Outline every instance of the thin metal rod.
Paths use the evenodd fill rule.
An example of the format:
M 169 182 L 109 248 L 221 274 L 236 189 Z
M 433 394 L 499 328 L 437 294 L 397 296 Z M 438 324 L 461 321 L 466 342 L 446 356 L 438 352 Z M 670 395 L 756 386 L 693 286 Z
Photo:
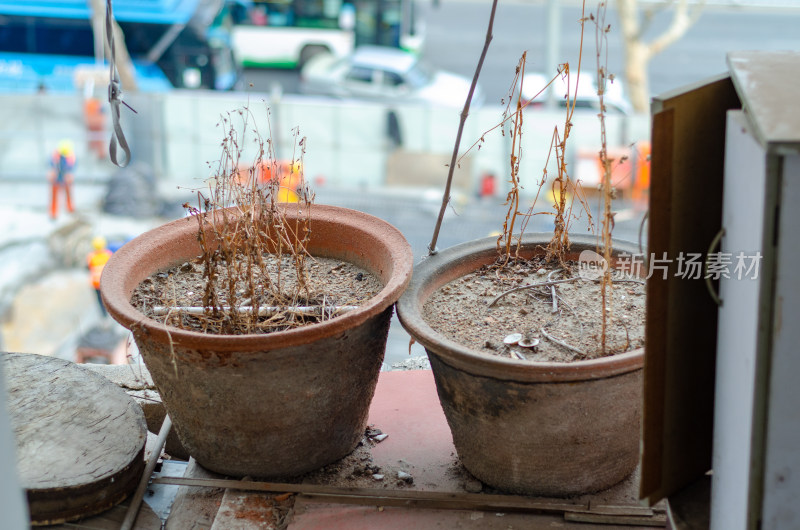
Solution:
M 319 313 L 323 310 L 327 312 L 345 312 L 357 309 L 360 306 L 346 306 L 287 306 L 283 307 L 277 306 L 263 306 L 258 308 L 258 316 L 271 316 L 285 311 L 293 313 Z M 155 306 L 152 313 L 158 316 L 163 316 L 172 312 L 176 312 L 193 315 L 202 315 L 215 309 L 211 307 L 187 306 Z M 240 313 L 253 313 L 253 306 L 242 306 L 235 309 Z M 229 312 L 232 308 L 225 306 L 219 309 L 225 312 Z
M 649 517 L 657 517 L 662 515 L 649 508 L 638 505 L 608 505 L 575 501 L 567 499 L 563 500 L 496 494 L 407 490 L 372 488 L 358 488 L 326 485 L 273 483 L 219 479 L 185 478 L 178 477 L 158 477 L 153 480 L 153 484 L 165 484 L 195 487 L 224 488 L 233 490 L 278 493 L 295 493 L 336 503 L 385 506 L 422 507 L 442 509 L 475 510 L 485 510 L 497 512 L 570 513 L 585 513 L 608 514 Z
M 166 414 L 160 429 L 156 443 L 156 446 L 151 454 L 137 488 L 132 498 L 125 517 L 119 530 L 131 530 L 137 517 L 147 487 L 159 457 L 165 444 L 172 425 L 171 418 Z

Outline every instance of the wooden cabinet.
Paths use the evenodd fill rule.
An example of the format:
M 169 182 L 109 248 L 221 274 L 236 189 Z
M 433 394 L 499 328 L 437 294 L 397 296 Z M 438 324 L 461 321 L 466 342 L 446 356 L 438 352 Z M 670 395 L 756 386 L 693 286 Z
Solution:
M 653 115 L 653 177 L 651 195 L 650 252 L 660 257 L 663 251 L 674 261 L 680 253 L 702 252 L 705 262 L 703 282 L 671 277 L 666 281 L 649 280 L 642 479 L 642 497 L 652 501 L 672 496 L 704 476 L 712 467 L 710 513 L 712 530 L 800 528 L 800 397 L 800 279 L 795 272 L 800 264 L 800 103 L 797 92 L 800 52 L 736 52 L 728 55 L 729 73 L 703 84 L 656 98 Z

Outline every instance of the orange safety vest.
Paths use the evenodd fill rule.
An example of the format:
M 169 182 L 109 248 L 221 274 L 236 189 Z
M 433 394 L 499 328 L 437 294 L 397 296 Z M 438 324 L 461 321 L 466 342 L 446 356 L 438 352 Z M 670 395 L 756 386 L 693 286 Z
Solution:
M 278 202 L 287 202 L 294 203 L 299 202 L 299 197 L 297 192 L 301 182 L 300 176 L 299 172 L 290 167 L 285 169 L 279 183 Z
M 293 164 L 286 162 L 265 162 L 258 163 L 254 168 L 241 163 L 237 168 L 237 179 L 239 184 L 243 186 L 249 186 L 253 184 L 250 179 L 255 177 L 257 185 L 264 186 L 271 180 L 280 177 L 278 185 L 277 196 L 277 202 L 289 202 L 294 203 L 299 202 L 298 188 L 302 185 L 300 170 Z M 277 171 L 278 175 L 272 176 L 273 164 Z
M 110 250 L 105 249 L 101 250 L 93 251 L 87 258 L 88 267 L 90 272 L 90 279 L 92 284 L 95 289 L 99 289 L 102 270 L 112 254 Z

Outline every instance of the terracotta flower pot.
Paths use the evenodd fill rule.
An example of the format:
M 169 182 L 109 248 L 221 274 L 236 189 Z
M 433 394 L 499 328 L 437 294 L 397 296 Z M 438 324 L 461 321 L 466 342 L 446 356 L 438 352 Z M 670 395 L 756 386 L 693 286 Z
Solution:
M 496 260 L 496 237 L 458 245 L 426 259 L 415 267 L 413 279 L 398 303 L 398 315 L 403 326 L 428 352 L 440 401 L 449 424 L 460 460 L 471 473 L 486 484 L 505 491 L 530 495 L 563 496 L 599 491 L 620 482 L 634 470 L 638 462 L 642 387 L 643 349 L 604 358 L 566 363 L 520 361 L 486 355 L 455 342 L 432 329 L 421 316 L 424 304 L 439 287 Z M 549 239 L 549 234 L 529 234 L 524 237 L 521 256 L 532 257 Z M 574 237 L 569 258 L 576 259 L 583 249 L 595 250 L 594 238 Z M 636 253 L 632 245 L 615 242 L 615 252 Z
M 131 330 L 185 448 L 203 467 L 222 474 L 276 478 L 300 474 L 338 460 L 352 451 L 363 435 L 368 411 L 383 358 L 393 304 L 409 282 L 413 263 L 412 250 L 400 232 L 388 223 L 363 213 L 342 208 L 316 205 L 311 208 L 311 238 L 308 248 L 312 255 L 339 259 L 360 266 L 379 277 L 385 287 L 364 306 L 329 321 L 266 335 L 213 335 L 167 327 L 143 315 L 129 303 L 136 285 L 152 274 L 200 255 L 196 219 L 176 220 L 137 237 L 114 254 L 105 267 L 101 282 L 102 297 L 111 316 Z M 298 213 L 287 207 L 289 219 Z

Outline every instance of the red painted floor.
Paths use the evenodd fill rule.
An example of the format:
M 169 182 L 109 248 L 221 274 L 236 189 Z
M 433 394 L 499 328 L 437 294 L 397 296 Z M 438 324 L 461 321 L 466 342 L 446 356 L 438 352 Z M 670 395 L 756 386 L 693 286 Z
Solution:
M 371 449 L 374 462 L 383 469 L 400 468 L 414 476 L 414 489 L 429 491 L 464 492 L 464 482 L 471 479 L 458 465 L 450 431 L 439 403 L 432 372 L 426 371 L 381 372 L 375 396 L 370 410 L 369 423 L 389 434 L 386 439 Z M 294 516 L 288 528 L 292 530 L 429 529 L 476 529 L 500 530 L 549 528 L 584 529 L 594 526 L 566 521 L 563 515 L 508 514 L 477 511 L 361 506 L 321 503 L 300 494 L 296 499 Z M 630 491 L 635 491 L 636 481 L 630 480 L 600 496 L 603 503 L 624 504 L 636 504 Z M 634 527 L 603 524 L 603 529 L 624 528 L 629 529 Z
M 460 480 L 446 473 L 456 461 L 456 452 L 448 426 L 437 395 L 431 370 L 406 371 L 382 372 L 370 410 L 368 422 L 389 435 L 385 440 L 371 449 L 374 462 L 381 467 L 401 467 L 413 476 L 416 489 L 425 490 L 453 491 L 460 489 Z

